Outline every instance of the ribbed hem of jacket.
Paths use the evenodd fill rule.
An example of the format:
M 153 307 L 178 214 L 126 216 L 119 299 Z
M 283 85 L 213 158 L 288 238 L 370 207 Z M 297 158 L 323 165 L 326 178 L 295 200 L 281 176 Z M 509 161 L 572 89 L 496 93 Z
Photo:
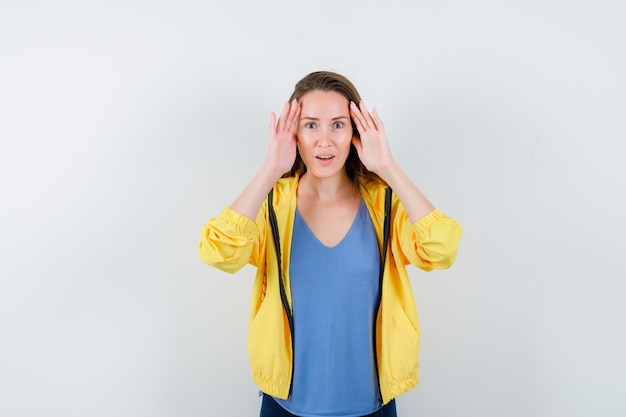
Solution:
M 259 389 L 266 394 L 281 399 L 286 400 L 289 395 L 289 384 L 276 384 L 270 381 L 265 381 L 261 380 L 259 376 L 253 373 L 253 378 Z
M 416 375 L 401 381 L 388 382 L 385 389 L 381 389 L 381 392 L 383 404 L 387 404 L 393 399 L 413 389 L 418 383 L 418 376 Z

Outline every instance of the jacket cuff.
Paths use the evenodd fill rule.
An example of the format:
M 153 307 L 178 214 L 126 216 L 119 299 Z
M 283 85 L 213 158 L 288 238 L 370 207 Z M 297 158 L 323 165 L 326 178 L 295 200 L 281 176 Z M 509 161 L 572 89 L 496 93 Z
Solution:
M 226 207 L 221 214 L 222 219 L 228 224 L 232 225 L 234 227 L 238 230 L 241 231 L 242 235 L 248 236 L 257 233 L 256 226 L 255 222 L 240 213 L 236 211 L 231 209 L 230 207 Z
M 414 227 L 418 234 L 418 235 L 423 236 L 428 234 L 430 228 L 441 220 L 447 217 L 446 215 L 441 212 L 437 209 L 435 209 L 414 223 Z

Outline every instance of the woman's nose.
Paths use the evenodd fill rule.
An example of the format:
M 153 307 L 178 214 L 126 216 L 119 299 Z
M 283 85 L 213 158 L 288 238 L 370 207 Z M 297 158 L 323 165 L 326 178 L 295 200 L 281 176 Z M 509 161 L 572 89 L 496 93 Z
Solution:
M 320 133 L 318 139 L 318 145 L 324 147 L 326 147 L 330 145 L 331 141 L 331 132 L 328 131 L 328 129 L 323 129 Z

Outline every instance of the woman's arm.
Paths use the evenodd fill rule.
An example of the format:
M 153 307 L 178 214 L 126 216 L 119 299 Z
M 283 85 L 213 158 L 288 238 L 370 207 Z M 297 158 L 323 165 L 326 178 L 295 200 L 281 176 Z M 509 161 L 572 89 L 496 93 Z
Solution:
M 354 102 L 350 104 L 351 115 L 360 133 L 360 139 L 355 136 L 352 140 L 361 160 L 367 169 L 379 175 L 394 191 L 405 208 L 412 224 L 432 212 L 435 208 L 413 183 L 392 157 L 385 132 L 383 123 L 375 108 L 371 115 L 362 101 L 358 107 Z
M 277 123 L 275 113 L 271 112 L 270 123 L 270 144 L 264 164 L 249 184 L 239 196 L 231 205 L 231 209 L 254 221 L 265 198 L 273 186 L 283 174 L 291 169 L 296 157 L 296 131 L 301 107 L 295 99 L 292 103 L 285 103 Z
M 421 192 L 408 177 L 398 164 L 394 162 L 390 167 L 377 173 L 393 190 L 399 198 L 407 213 L 411 222 L 414 223 L 431 213 L 435 208 L 425 196 Z
M 456 257 L 458 245 L 462 232 L 460 225 L 453 219 L 438 211 L 412 182 L 392 157 L 382 121 L 375 109 L 371 115 L 362 102 L 359 107 L 351 102 L 351 114 L 362 138 L 353 137 L 353 141 L 362 162 L 369 170 L 376 173 L 393 189 L 403 208 L 396 216 L 394 223 L 396 230 L 397 243 L 400 247 L 406 262 L 428 271 L 434 269 L 445 269 L 452 265 Z
M 235 272 L 248 263 L 254 264 L 258 261 L 260 248 L 264 234 L 263 226 L 255 222 L 267 194 L 279 178 L 292 167 L 296 153 L 296 145 L 295 132 L 300 111 L 300 107 L 295 100 L 293 103 L 285 103 L 280 118 L 277 123 L 275 114 L 271 112 L 270 143 L 265 162 L 262 167 L 238 198 L 217 217 L 210 219 L 202 228 L 199 245 L 199 253 L 202 261 L 231 273 Z

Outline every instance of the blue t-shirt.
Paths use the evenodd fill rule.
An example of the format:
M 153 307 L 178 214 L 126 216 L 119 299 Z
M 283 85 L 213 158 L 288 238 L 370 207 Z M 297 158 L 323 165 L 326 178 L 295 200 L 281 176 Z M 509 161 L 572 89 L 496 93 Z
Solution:
M 333 247 L 328 247 L 321 243 L 308 227 L 297 211 L 295 216 L 290 263 L 290 276 L 294 326 L 294 376 L 291 396 L 286 400 L 276 399 L 278 403 L 291 413 L 304 417 L 318 417 L 325 416 L 348 417 L 367 415 L 379 409 L 381 405 L 374 351 L 374 330 L 380 261 L 380 256 L 376 237 L 369 213 L 362 200 L 356 218 L 347 234 L 340 243 Z

